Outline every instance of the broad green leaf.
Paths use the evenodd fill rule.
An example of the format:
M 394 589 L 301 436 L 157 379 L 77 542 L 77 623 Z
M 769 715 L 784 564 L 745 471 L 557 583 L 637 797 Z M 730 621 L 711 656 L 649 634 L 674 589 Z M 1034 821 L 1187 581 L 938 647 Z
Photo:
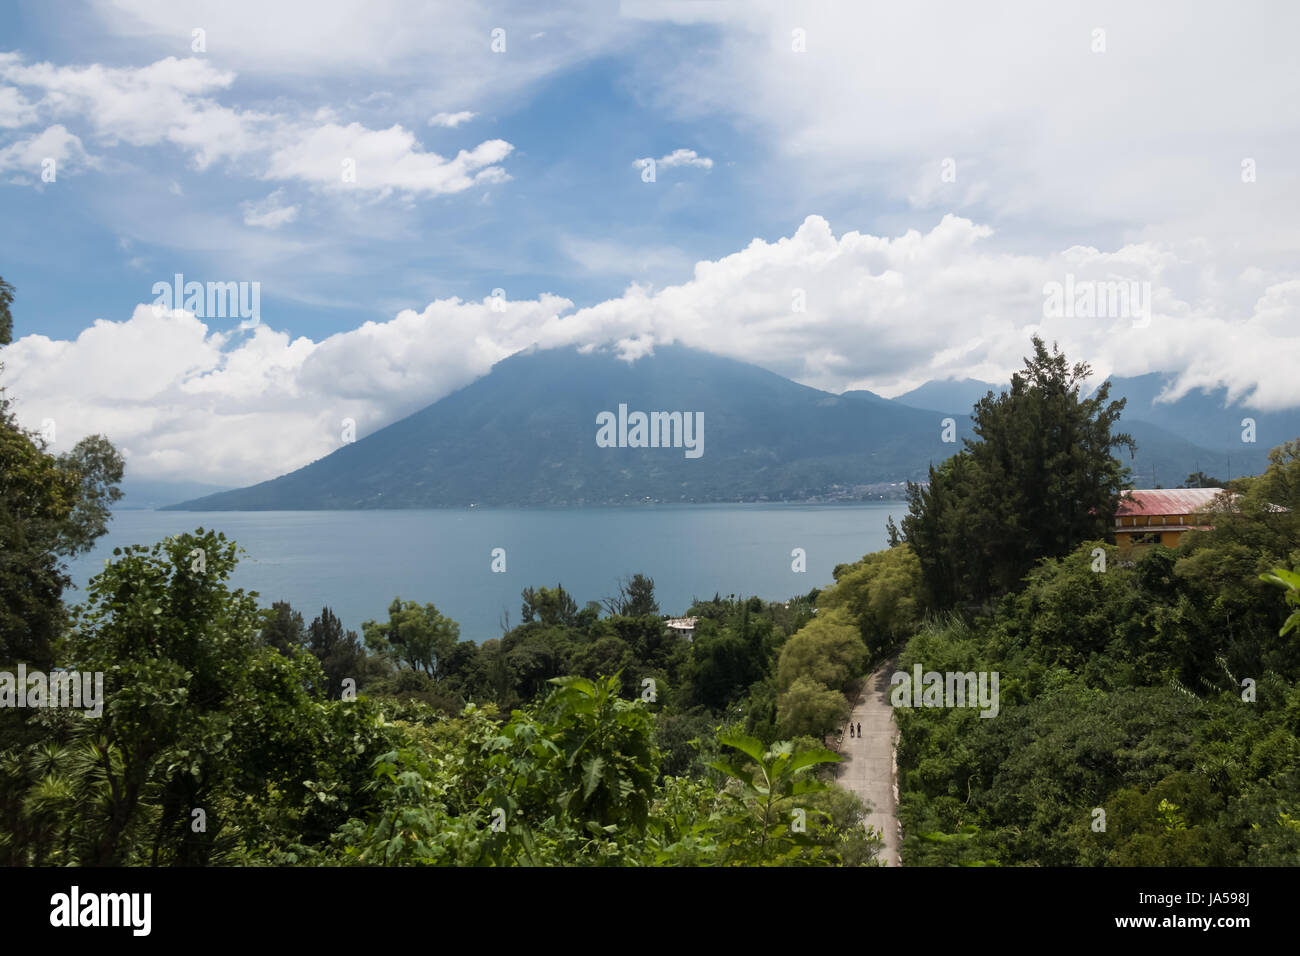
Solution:
M 725 734 L 718 737 L 719 743 L 737 749 L 755 761 L 761 764 L 764 758 L 764 751 L 760 742 L 756 739 L 740 734 Z

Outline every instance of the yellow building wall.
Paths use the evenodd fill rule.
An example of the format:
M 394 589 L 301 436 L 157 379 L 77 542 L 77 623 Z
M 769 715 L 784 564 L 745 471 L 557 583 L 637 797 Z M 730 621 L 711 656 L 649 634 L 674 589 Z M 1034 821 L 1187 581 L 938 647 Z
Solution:
M 1160 527 L 1157 525 L 1150 528 L 1143 527 L 1139 530 L 1116 530 L 1116 541 L 1118 549 L 1122 552 L 1127 552 L 1135 548 L 1139 549 L 1150 545 L 1153 542 L 1134 543 L 1133 538 L 1134 534 L 1144 534 L 1153 533 Z M 1160 537 L 1159 544 L 1169 548 L 1176 548 L 1183 532 L 1168 530 L 1159 532 Z

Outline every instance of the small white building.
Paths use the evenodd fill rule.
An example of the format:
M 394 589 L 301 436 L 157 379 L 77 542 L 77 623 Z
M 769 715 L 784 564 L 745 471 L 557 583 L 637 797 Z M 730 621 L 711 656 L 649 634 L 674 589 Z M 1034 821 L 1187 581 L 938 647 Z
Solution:
M 694 633 L 698 618 L 694 617 L 687 617 L 685 618 L 669 619 L 666 623 L 670 632 L 689 640 L 693 639 Z

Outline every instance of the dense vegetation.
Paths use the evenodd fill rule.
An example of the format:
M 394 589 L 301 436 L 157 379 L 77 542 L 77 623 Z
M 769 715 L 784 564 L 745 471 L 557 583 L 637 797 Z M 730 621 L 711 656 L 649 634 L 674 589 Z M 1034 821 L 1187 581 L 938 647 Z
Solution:
M 0 392 L 0 669 L 104 674 L 102 715 L 74 707 L 0 706 L 0 865 L 398 864 L 863 865 L 874 863 L 878 840 L 862 825 L 867 807 L 835 784 L 826 735 L 839 725 L 868 650 L 856 623 L 874 604 L 848 592 L 818 620 L 815 592 L 779 603 L 717 595 L 689 610 L 701 620 L 693 641 L 667 630 L 649 578 L 635 574 L 613 595 L 581 606 L 561 586 L 524 589 L 519 626 L 481 645 L 459 639 L 459 627 L 432 604 L 394 598 L 385 618 L 348 632 L 327 606 L 311 622 L 283 601 L 261 608 L 257 596 L 228 586 L 240 549 L 219 532 L 202 528 L 154 544 L 117 548 L 76 608 L 65 607 L 66 559 L 102 537 L 122 473 L 122 459 L 99 435 L 56 459 L 41 436 L 20 427 Z M 9 335 L 10 287 L 0 284 L 5 340 Z M 833 645 L 840 658 L 827 670 L 818 649 Z
M 1049 363 L 1039 342 L 1017 399 L 1059 418 L 1048 427 L 1018 428 L 1032 416 L 1017 416 L 992 448 L 987 439 L 946 464 L 934 486 L 915 490 L 904 532 L 927 577 L 928 617 L 901 652 L 900 669 L 1000 673 L 1001 710 L 994 720 L 960 707 L 901 709 L 899 762 L 905 864 L 984 863 L 1047 865 L 1275 865 L 1300 863 L 1300 644 L 1281 632 L 1300 579 L 1286 570 L 1300 564 L 1300 440 L 1274 449 L 1264 475 L 1231 483 L 1238 495 L 1207 518 L 1214 528 L 1185 535 L 1176 550 L 1155 546 L 1124 562 L 1092 519 L 1115 512 L 1116 471 L 1077 464 L 1105 449 L 1108 435 L 1070 422 L 1104 422 L 1105 408 L 1078 401 L 1062 359 Z M 1054 505 L 1077 502 L 1073 520 L 1026 521 Z M 991 459 L 1003 462 L 997 482 L 988 482 L 980 464 Z M 1101 498 L 1071 490 L 1080 479 L 1106 494 Z M 996 420 L 1003 410 L 989 403 L 976 414 Z
M 395 600 L 386 621 L 365 623 L 365 646 L 326 609 L 309 626 L 283 602 L 261 611 L 254 596 L 227 587 L 238 549 L 220 533 L 201 529 L 154 545 L 119 549 L 74 614 L 56 657 L 71 670 L 105 672 L 107 704 L 99 719 L 64 709 L 2 710 L 4 751 L 0 752 L 0 862 L 11 864 L 631 864 L 868 864 L 877 846 L 863 826 L 863 804 L 817 772 L 840 759 L 811 735 L 779 740 L 771 673 L 790 630 L 812 617 L 808 597 L 780 605 L 717 598 L 694 609 L 706 617 L 695 643 L 670 636 L 655 613 L 601 615 L 594 603 L 581 610 L 561 587 L 525 590 L 521 625 L 482 647 L 458 640 L 456 625 L 427 604 Z M 630 612 L 654 610 L 652 582 L 638 577 L 613 603 Z M 793 729 L 825 730 L 804 714 Z
M 910 492 L 910 509 L 890 548 L 836 568 L 834 584 L 779 603 L 730 595 L 695 601 L 692 641 L 668 631 L 650 578 L 635 574 L 613 595 L 581 604 L 560 585 L 524 589 L 518 625 L 482 645 L 460 640 L 458 625 L 429 603 L 395 597 L 385 616 L 348 632 L 327 606 L 309 622 L 301 611 L 228 586 L 240 549 L 220 532 L 206 529 L 116 551 L 75 609 L 64 606 L 65 560 L 102 536 L 122 473 L 122 458 L 98 435 L 58 458 L 16 422 L 0 392 L 0 672 L 18 666 L 104 673 L 105 708 L 98 718 L 71 708 L 0 708 L 0 865 L 387 865 L 867 865 L 880 843 L 865 827 L 862 801 L 834 784 L 835 738 L 865 672 L 897 653 L 901 670 L 999 672 L 1001 702 L 993 720 L 965 707 L 898 709 L 905 864 L 1274 864 L 1300 861 L 1300 577 L 1288 570 L 1300 565 L 1300 440 L 1275 449 L 1266 474 L 1233 483 L 1240 497 L 1176 550 L 1155 547 L 1124 564 L 1106 539 L 1127 475 L 1110 451 L 1128 440 L 1111 432 L 1119 406 L 1079 395 L 1086 370 L 1036 344 L 1009 393 L 976 406 L 977 438 Z M 0 281 L 0 333 L 9 338 L 11 290 Z

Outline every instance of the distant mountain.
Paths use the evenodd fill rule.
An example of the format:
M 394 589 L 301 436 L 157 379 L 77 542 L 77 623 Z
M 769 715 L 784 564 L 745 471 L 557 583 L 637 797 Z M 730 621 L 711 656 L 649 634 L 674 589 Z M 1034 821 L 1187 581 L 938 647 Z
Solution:
M 654 355 L 629 364 L 608 353 L 567 349 L 521 352 L 497 364 L 488 375 L 420 411 L 295 472 L 249 488 L 211 495 L 175 507 L 190 510 L 236 510 L 422 507 L 484 505 L 612 504 L 649 499 L 669 502 L 803 499 L 847 491 L 847 486 L 926 478 L 928 466 L 951 455 L 954 445 L 942 443 L 937 416 L 862 391 L 836 395 L 801 385 L 758 367 L 682 347 L 657 347 Z M 598 447 L 597 417 L 602 411 L 617 414 L 621 403 L 630 412 L 674 411 L 703 414 L 703 454 L 691 459 L 684 448 Z
M 200 495 L 207 495 L 226 490 L 223 486 L 190 481 L 170 481 L 132 478 L 128 464 L 127 474 L 120 487 L 124 497 L 113 505 L 113 510 L 155 510 Z
M 1176 487 L 1195 471 L 1223 480 L 1262 472 L 1267 465 L 1267 452 L 1271 446 L 1230 452 L 1216 451 L 1195 446 L 1180 436 L 1147 422 L 1131 420 L 1124 414 L 1117 430 L 1127 432 L 1134 438 L 1138 453 L 1131 460 L 1128 451 L 1118 450 L 1118 458 L 1132 470 L 1132 482 L 1136 488 Z
M 1172 488 L 1194 470 L 1223 479 L 1259 473 L 1267 466 L 1267 454 L 1273 447 L 1300 437 L 1300 409 L 1266 413 L 1227 403 L 1227 388 L 1210 391 L 1192 390 L 1175 402 L 1156 402 L 1158 396 L 1174 378 L 1162 372 L 1139 376 L 1111 378 L 1110 399 L 1127 399 L 1120 428 L 1131 433 L 1139 445 L 1139 455 L 1133 464 L 1136 481 L 1147 486 L 1157 482 Z M 1009 386 L 970 379 L 934 380 L 893 399 L 897 402 L 921 409 L 969 411 L 988 391 L 1001 392 Z M 1248 418 L 1254 421 L 1254 443 L 1242 440 L 1249 435 L 1241 423 Z M 1187 468 L 1190 444 L 1202 451 L 1191 453 L 1192 467 Z
M 650 500 L 668 502 L 803 500 L 814 497 L 852 497 L 866 485 L 926 479 L 929 465 L 947 459 L 960 445 L 941 442 L 942 409 L 920 409 L 861 390 L 837 395 L 800 385 L 759 367 L 675 345 L 629 364 L 608 353 L 568 349 L 521 352 L 495 365 L 488 375 L 416 413 L 289 474 L 248 488 L 213 494 L 172 507 L 178 510 L 271 510 L 604 504 Z M 702 453 L 696 458 L 686 447 L 600 447 L 598 416 L 607 412 L 614 421 L 604 437 L 618 434 L 620 404 L 630 420 L 633 412 L 680 412 L 704 417 Z M 1158 426 L 1124 421 L 1143 445 L 1133 469 L 1157 469 L 1160 484 L 1175 485 L 1194 469 L 1221 475 L 1215 455 Z M 946 412 L 957 420 L 958 438 L 969 437 L 969 403 Z
M 932 380 L 906 393 L 895 397 L 894 401 L 911 407 L 949 414 L 958 412 L 968 416 L 974 405 L 991 390 L 997 392 L 1004 390 L 1008 385 L 999 386 L 972 379 L 951 379 Z
M 1124 416 L 1151 423 L 1196 444 L 1232 457 L 1236 474 L 1255 473 L 1266 467 L 1268 450 L 1300 436 L 1300 408 L 1267 413 L 1227 403 L 1227 387 L 1206 391 L 1194 389 L 1173 403 L 1154 401 L 1173 378 L 1161 373 L 1151 373 L 1141 376 L 1112 379 L 1111 398 L 1128 398 Z M 1242 420 L 1251 418 L 1255 424 L 1254 443 L 1244 442 Z

